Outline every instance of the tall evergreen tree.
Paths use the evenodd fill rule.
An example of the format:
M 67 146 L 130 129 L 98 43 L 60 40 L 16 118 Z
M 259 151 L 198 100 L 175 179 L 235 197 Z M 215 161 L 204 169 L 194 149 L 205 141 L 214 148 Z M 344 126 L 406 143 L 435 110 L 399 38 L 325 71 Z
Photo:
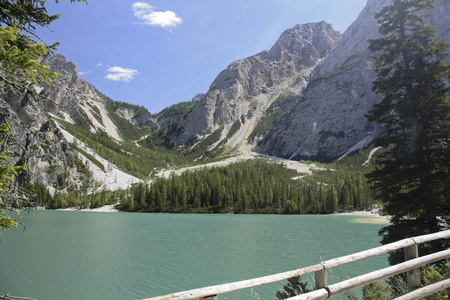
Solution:
M 382 242 L 385 244 L 405 237 L 436 232 L 440 230 L 443 223 L 438 217 L 443 217 L 445 223 L 449 217 L 450 155 L 450 104 L 449 91 L 444 79 L 450 75 L 450 66 L 443 61 L 448 55 L 447 50 L 450 44 L 442 40 L 436 40 L 436 28 L 424 23 L 433 7 L 435 0 L 394 0 L 393 4 L 385 7 L 374 16 L 378 19 L 381 38 L 369 41 L 369 49 L 376 54 L 375 63 L 377 78 L 373 83 L 373 90 L 383 97 L 369 113 L 368 119 L 381 125 L 384 133 L 375 141 L 376 146 L 384 146 L 384 152 L 377 158 L 377 168 L 367 176 L 374 186 L 377 198 L 382 201 L 386 213 L 392 216 L 391 225 L 381 230 Z M 400 260 L 400 256 L 392 255 L 390 259 L 391 263 Z M 435 244 L 433 248 L 443 247 Z

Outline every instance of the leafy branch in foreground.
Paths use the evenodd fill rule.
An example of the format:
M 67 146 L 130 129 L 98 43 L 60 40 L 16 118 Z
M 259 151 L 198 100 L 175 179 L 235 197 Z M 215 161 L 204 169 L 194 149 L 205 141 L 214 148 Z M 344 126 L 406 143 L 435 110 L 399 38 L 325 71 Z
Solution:
M 15 166 L 4 164 L 0 166 L 0 230 L 7 230 L 11 227 L 17 227 L 20 223 L 19 221 L 9 216 L 5 212 L 5 210 L 17 210 L 25 206 L 29 206 L 30 202 L 28 197 L 24 196 L 23 190 L 16 187 L 12 188 L 11 185 L 15 176 L 26 169 L 26 166 Z M 0 125 L 0 164 L 11 157 L 5 150 L 7 141 L 10 134 L 7 122 Z
M 1 81 L 0 88 L 4 90 L 24 92 L 32 92 L 33 84 L 38 85 L 38 80 L 47 84 L 51 84 L 51 82 L 61 75 L 55 72 L 51 72 L 48 66 L 41 64 L 41 59 L 49 53 L 49 47 L 42 43 L 31 41 L 25 42 L 24 39 L 30 39 L 30 37 L 20 35 L 18 27 L 7 27 L 5 28 L 0 28 L 0 77 Z
M 56 50 L 59 43 L 48 45 L 35 33 L 37 27 L 49 27 L 51 23 L 60 17 L 59 15 L 49 15 L 45 6 L 46 0 L 14 0 L 10 1 L 0 1 L 0 90 L 5 91 L 28 92 L 32 91 L 33 84 L 37 85 L 40 82 L 49 84 L 59 76 L 58 73 L 50 71 L 49 67 L 41 64 L 42 59 Z M 83 2 L 87 3 L 87 0 L 75 0 L 78 2 Z

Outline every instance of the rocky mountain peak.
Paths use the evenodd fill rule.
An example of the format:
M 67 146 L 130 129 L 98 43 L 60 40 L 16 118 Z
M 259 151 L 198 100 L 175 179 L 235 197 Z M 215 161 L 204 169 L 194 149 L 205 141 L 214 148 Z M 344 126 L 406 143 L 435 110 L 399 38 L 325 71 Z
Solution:
M 369 0 L 367 4 L 358 17 L 337 41 L 329 53 L 314 70 L 310 81 L 301 101 L 296 106 L 290 115 L 275 126 L 259 145 L 258 151 L 268 154 L 282 157 L 331 160 L 345 154 L 368 146 L 379 133 L 379 128 L 368 122 L 365 116 L 379 98 L 372 90 L 372 82 L 376 77 L 373 67 L 372 56 L 368 49 L 368 39 L 374 39 L 379 37 L 377 21 L 374 16 L 380 9 L 392 3 L 392 0 Z M 439 28 L 438 37 L 450 40 L 450 22 L 446 19 L 450 9 L 450 2 L 445 0 L 438 0 L 429 20 L 430 24 Z
M 371 89 L 375 74 L 367 40 L 378 37 L 378 24 L 373 15 L 393 0 L 370 0 L 357 19 L 342 35 L 325 22 L 303 24 L 284 31 L 271 49 L 232 63 L 216 77 L 207 93 L 195 96 L 191 102 L 177 104 L 153 117 L 145 108 L 113 101 L 103 95 L 79 76 L 76 66 L 58 54 L 48 58 L 43 62 L 62 75 L 54 85 L 35 92 L 42 96 L 42 101 L 36 101 L 33 94 L 0 95 L 0 108 L 12 123 L 12 130 L 18 146 L 10 148 L 13 155 L 12 164 L 27 164 L 33 179 L 50 186 L 58 186 L 60 179 L 70 177 L 69 185 L 75 188 L 94 184 L 92 188 L 110 188 L 125 187 L 138 180 L 119 171 L 108 159 L 108 152 L 102 157 L 85 143 L 76 139 L 89 137 L 95 148 L 101 149 L 106 138 L 112 139 L 112 143 L 104 143 L 118 155 L 126 155 L 125 159 L 116 160 L 123 169 L 135 171 L 134 159 L 142 156 L 130 156 L 128 150 L 118 149 L 125 142 L 133 141 L 140 146 L 139 142 L 156 137 L 147 144 L 159 146 L 162 138 L 166 145 L 177 145 L 184 151 L 182 145 L 200 144 L 193 153 L 202 157 L 225 153 L 214 149 L 252 149 L 264 154 L 295 159 L 332 160 L 344 154 L 366 147 L 379 132 L 379 128 L 368 122 L 365 116 L 379 98 Z M 450 7 L 450 0 L 438 0 L 429 20 L 438 30 L 438 38 L 450 40 L 450 23 L 447 18 Z M 74 162 L 85 164 L 85 174 L 73 166 Z
M 77 67 L 76 66 L 73 62 L 69 61 L 67 61 L 65 57 L 60 54 L 56 54 L 51 56 L 44 61 L 44 63 L 49 65 L 50 66 L 52 70 L 65 74 L 73 73 L 77 75 L 78 75 Z
M 305 59 L 305 55 L 312 54 L 311 60 L 315 61 L 315 58 L 325 56 L 330 49 L 330 41 L 334 41 L 340 36 L 339 32 L 335 31 L 330 24 L 323 22 L 317 23 L 310 23 L 294 26 L 294 27 L 283 32 L 278 40 L 274 45 L 267 53 L 267 59 L 273 60 L 275 61 L 285 59 L 284 55 L 287 53 L 293 56 L 293 57 Z M 312 51 L 312 53 L 308 53 L 308 51 Z
M 309 75 L 310 70 L 327 54 L 339 37 L 339 33 L 328 24 L 324 22 L 299 25 L 285 31 L 271 49 L 250 57 L 234 62 L 219 74 L 212 84 L 207 94 L 179 124 L 175 134 L 167 137 L 167 144 L 185 144 L 195 136 L 197 140 L 211 133 L 221 125 L 225 126 L 225 133 L 233 123 L 242 118 L 247 118 L 251 121 L 248 130 L 252 128 L 251 122 L 257 122 L 258 118 L 265 109 L 293 84 L 297 82 L 300 90 L 306 85 L 306 79 Z M 300 83 L 297 81 L 301 77 Z

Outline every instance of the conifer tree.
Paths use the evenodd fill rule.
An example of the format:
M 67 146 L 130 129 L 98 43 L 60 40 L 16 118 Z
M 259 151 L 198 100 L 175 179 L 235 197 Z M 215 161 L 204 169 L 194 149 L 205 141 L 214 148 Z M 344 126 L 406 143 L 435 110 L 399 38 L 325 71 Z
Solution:
M 375 146 L 384 146 L 384 152 L 376 158 L 377 168 L 367 176 L 374 186 L 377 198 L 384 204 L 384 209 L 387 214 L 392 215 L 391 224 L 380 232 L 384 244 L 407 237 L 440 231 L 442 222 L 437 217 L 448 219 L 449 212 L 450 160 L 449 150 L 450 138 L 450 105 L 449 90 L 444 81 L 450 74 L 450 66 L 443 61 L 448 55 L 449 42 L 436 40 L 436 28 L 424 23 L 433 7 L 434 0 L 394 0 L 393 4 L 385 7 L 374 16 L 378 19 L 381 38 L 369 41 L 369 49 L 376 54 L 375 65 L 377 76 L 372 89 L 383 97 L 369 113 L 368 119 L 381 125 L 383 130 L 382 134 L 375 142 Z M 391 263 L 400 260 L 399 256 L 392 255 L 390 259 Z M 434 245 L 435 249 L 443 245 Z
M 338 207 L 338 195 L 335 187 L 333 183 L 328 191 L 328 193 L 326 201 L 326 206 L 327 212 L 332 213 L 336 212 Z
M 0 230 L 8 230 L 12 226 L 17 226 L 19 222 L 6 214 L 4 210 L 8 208 L 19 208 L 20 203 L 22 203 L 23 197 L 17 196 L 17 191 L 10 188 L 11 183 L 16 175 L 26 169 L 22 166 L 14 166 L 4 164 L 6 165 L 0 165 Z M 0 124 L 0 147 L 2 147 L 2 151 L 0 151 L 0 163 L 10 158 L 11 156 L 5 152 L 3 147 L 7 138 L 10 134 L 8 126 L 6 123 Z M 0 241 L 1 239 L 1 233 L 0 235 Z
M 48 84 L 58 77 L 58 73 L 49 71 L 49 67 L 41 64 L 42 58 L 54 51 L 59 43 L 48 45 L 43 42 L 35 32 L 37 27 L 49 27 L 51 23 L 60 17 L 59 15 L 49 15 L 46 9 L 46 0 L 13 0 L 9 1 L 0 1 L 0 89 L 9 91 L 30 92 L 33 84 L 38 84 L 38 81 L 48 83 Z M 70 0 L 73 2 L 87 2 L 87 0 Z
M 52 51 L 56 49 L 57 44 L 47 45 L 38 37 L 35 31 L 37 27 L 47 27 L 55 20 L 59 18 L 59 15 L 49 15 L 45 6 L 46 0 L 12 0 L 8 1 L 0 1 L 0 92 L 10 91 L 21 92 L 31 92 L 33 84 L 39 84 L 39 82 L 50 83 L 58 77 L 58 73 L 51 72 L 47 66 L 41 64 L 41 60 Z M 2 164 L 0 168 L 0 213 L 6 208 L 11 207 L 13 202 L 18 203 L 18 199 L 16 195 L 12 195 L 9 185 L 11 181 L 19 172 L 24 170 L 24 166 L 18 167 Z M 6 230 L 11 226 L 19 224 L 9 216 L 2 214 L 0 217 L 0 229 Z M 0 135 L 4 136 L 10 134 L 9 128 L 5 127 L 6 123 L 2 122 L 0 130 Z M 8 158 L 8 154 L 6 154 L 3 147 L 0 151 L 0 163 Z M 87 2 L 87 0 L 71 0 L 71 2 Z M 6 120 L 6 116 L 1 116 L 2 121 Z
M 305 283 L 302 282 L 300 276 L 298 276 L 291 278 L 287 279 L 288 283 L 287 284 L 283 286 L 283 290 L 278 291 L 276 294 L 277 299 L 286 299 L 302 294 L 310 292 L 310 291 L 307 286 L 308 284 L 307 282 Z

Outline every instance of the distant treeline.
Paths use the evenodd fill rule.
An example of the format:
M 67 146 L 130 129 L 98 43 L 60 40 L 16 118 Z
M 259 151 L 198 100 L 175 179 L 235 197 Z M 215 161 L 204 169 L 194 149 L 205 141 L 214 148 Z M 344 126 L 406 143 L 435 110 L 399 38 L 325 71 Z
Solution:
M 206 168 L 194 171 L 188 171 L 178 176 L 173 175 L 168 178 L 156 178 L 150 185 L 142 183 L 135 185 L 129 189 L 112 192 L 108 191 L 88 195 L 77 191 L 68 194 L 60 192 L 52 196 L 48 192 L 44 186 L 36 185 L 30 187 L 35 192 L 37 204 L 51 208 L 64 208 L 68 207 L 93 208 L 109 204 L 119 203 L 117 207 L 123 211 L 144 212 L 196 213 L 255 213 L 286 214 L 307 214 L 330 213 L 342 211 L 370 209 L 373 202 L 371 190 L 363 174 L 363 168 L 358 164 L 348 163 L 340 163 L 329 165 L 328 169 L 316 170 L 313 175 L 304 176 L 299 179 L 292 179 L 300 175 L 295 171 L 288 169 L 283 164 L 256 159 L 251 161 L 241 162 L 224 167 Z
M 340 211 L 370 209 L 372 202 L 371 192 L 362 173 L 348 175 L 345 180 L 335 176 L 331 183 L 317 182 L 317 176 L 309 176 L 299 179 L 291 179 L 299 175 L 296 171 L 290 170 L 278 163 L 269 163 L 262 161 L 257 160 L 246 162 L 238 163 L 224 167 L 210 168 L 192 172 L 186 172 L 179 176 L 173 176 L 169 179 L 163 178 L 156 179 L 151 186 L 144 184 L 139 184 L 130 189 L 130 196 L 120 203 L 119 208 L 125 211 L 156 212 L 185 213 L 193 212 L 198 213 L 263 213 L 306 214 L 329 213 Z M 337 173 L 336 171 L 324 171 Z

